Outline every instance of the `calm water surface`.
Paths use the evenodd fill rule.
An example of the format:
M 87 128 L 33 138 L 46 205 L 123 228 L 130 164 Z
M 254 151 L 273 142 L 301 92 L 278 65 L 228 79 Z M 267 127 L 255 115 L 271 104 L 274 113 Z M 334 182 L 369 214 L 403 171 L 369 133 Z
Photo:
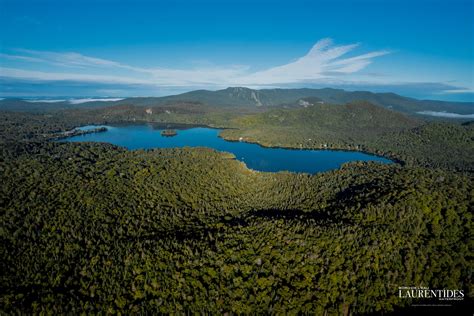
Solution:
M 139 149 L 182 147 L 209 147 L 219 151 L 232 152 L 237 159 L 245 163 L 247 167 L 254 170 L 274 172 L 283 171 L 314 173 L 338 168 L 344 163 L 352 161 L 376 161 L 382 163 L 391 163 L 389 159 L 358 152 L 327 150 L 302 150 L 275 148 L 265 148 L 258 145 L 242 142 L 230 142 L 218 137 L 220 130 L 216 129 L 198 127 L 182 130 L 177 130 L 178 135 L 173 137 L 163 137 L 160 133 L 163 129 L 156 129 L 149 125 L 129 125 L 125 126 L 106 126 L 108 130 L 104 132 L 81 135 L 68 138 L 61 141 L 78 142 L 106 142 L 132 149 Z M 85 126 L 79 129 L 86 130 L 99 126 Z

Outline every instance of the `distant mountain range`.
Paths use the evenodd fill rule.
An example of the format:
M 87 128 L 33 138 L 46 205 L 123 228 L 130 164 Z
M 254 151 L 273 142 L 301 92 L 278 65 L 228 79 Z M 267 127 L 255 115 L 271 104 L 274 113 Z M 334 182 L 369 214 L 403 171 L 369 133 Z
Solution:
M 35 111 L 68 108 L 101 107 L 115 105 L 156 106 L 181 102 L 197 102 L 212 106 L 225 107 L 263 107 L 286 106 L 302 106 L 316 102 L 320 103 L 341 104 L 357 101 L 367 101 L 374 104 L 405 113 L 414 114 L 421 112 L 433 113 L 444 112 L 466 115 L 474 113 L 474 102 L 453 102 L 430 100 L 419 100 L 398 95 L 394 93 L 375 93 L 367 91 L 347 91 L 340 89 L 325 88 L 321 89 L 311 89 L 307 88 L 297 89 L 265 89 L 257 90 L 240 87 L 229 87 L 229 88 L 215 91 L 203 90 L 196 90 L 181 94 L 161 97 L 139 97 L 110 101 L 94 101 L 77 104 L 72 104 L 67 101 L 53 102 L 31 102 L 19 99 L 5 99 L 0 101 L 0 110 Z

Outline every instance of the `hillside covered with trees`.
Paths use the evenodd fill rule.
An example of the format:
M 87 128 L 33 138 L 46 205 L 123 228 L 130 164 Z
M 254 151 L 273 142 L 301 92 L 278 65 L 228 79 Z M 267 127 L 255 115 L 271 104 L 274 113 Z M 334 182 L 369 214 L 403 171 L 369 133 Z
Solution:
M 326 88 L 316 89 L 305 88 L 297 89 L 251 89 L 244 87 L 227 87 L 229 88 L 214 91 L 208 90 L 197 90 L 175 95 L 159 97 L 141 97 L 127 98 L 116 101 L 93 101 L 77 104 L 72 104 L 66 100 L 57 102 L 31 102 L 19 99 L 10 99 L 0 100 L 0 110 L 11 110 L 32 111 L 75 109 L 100 108 L 114 106 L 133 105 L 150 107 L 178 103 L 198 102 L 210 106 L 220 108 L 242 108 L 279 107 L 283 105 L 295 103 L 302 99 L 310 98 L 317 99 L 321 102 L 332 104 L 342 104 L 364 100 L 376 105 L 406 113 L 413 114 L 422 111 L 434 111 L 438 112 L 449 111 L 461 114 L 472 114 L 473 102 L 452 102 L 432 100 L 420 100 L 403 96 L 393 93 L 375 93 L 367 91 L 348 91 L 341 89 Z
M 373 164 L 351 164 L 339 170 L 313 176 L 285 173 L 273 174 L 248 171 L 244 165 L 221 154 L 208 149 L 174 149 L 130 152 L 110 145 L 58 143 L 30 144 L 2 146 L 1 168 L 3 173 L 0 199 L 2 203 L 2 303 L 4 311 L 107 312 L 189 312 L 193 311 L 249 313 L 276 312 L 324 312 L 341 313 L 347 310 L 358 313 L 389 311 L 409 303 L 397 298 L 398 285 L 417 284 L 439 288 L 462 288 L 468 293 L 473 290 L 470 277 L 472 244 L 465 242 L 472 237 L 473 182 L 471 177 L 432 170 Z
M 317 104 L 305 107 L 269 109 L 254 111 L 218 110 L 199 103 L 179 103 L 153 107 L 131 105 L 39 113 L 0 112 L 0 169 L 2 176 L 0 191 L 0 254 L 0 310 L 5 313 L 169 313 L 256 314 L 269 313 L 362 314 L 404 311 L 417 301 L 397 297 L 400 285 L 464 290 L 465 301 L 453 303 L 463 308 L 472 302 L 474 179 L 472 175 L 474 128 L 472 124 L 428 123 L 364 102 L 343 105 Z M 337 170 L 318 174 L 270 173 L 252 171 L 228 154 L 205 148 L 159 149 L 130 151 L 110 144 L 52 142 L 74 127 L 91 124 L 128 124 L 141 122 L 201 124 L 226 127 L 221 136 L 227 139 L 243 138 L 263 145 L 299 148 L 335 148 L 376 152 L 400 161 L 394 164 L 350 163 Z
M 316 104 L 306 108 L 270 110 L 263 113 L 239 116 L 231 121 L 237 128 L 224 130 L 221 135 L 225 139 L 237 140 L 241 137 L 246 141 L 254 142 L 267 146 L 287 147 L 291 148 L 360 150 L 385 156 L 405 164 L 429 167 L 440 167 L 453 170 L 474 171 L 474 126 L 470 124 L 459 124 L 443 122 L 423 122 L 395 111 L 385 109 L 367 102 L 356 102 L 343 105 Z

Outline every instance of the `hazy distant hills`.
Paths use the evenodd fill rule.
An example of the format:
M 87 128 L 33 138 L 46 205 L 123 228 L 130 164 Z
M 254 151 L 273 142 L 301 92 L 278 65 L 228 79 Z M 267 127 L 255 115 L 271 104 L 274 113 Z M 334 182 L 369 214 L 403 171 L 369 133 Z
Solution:
M 0 101 L 0 110 L 15 111 L 30 111 L 37 112 L 55 110 L 78 108 L 84 108 L 105 107 L 115 105 L 117 101 L 101 101 L 99 102 L 95 101 L 80 103 L 72 103 L 66 100 L 56 102 L 48 101 L 50 100 L 45 101 L 37 100 L 29 101 L 25 99 L 15 98 L 7 98 Z
M 71 104 L 66 101 L 53 103 L 39 102 L 34 103 L 16 99 L 6 99 L 0 101 L 0 109 L 25 111 L 32 110 L 45 110 L 67 108 L 100 107 L 116 105 L 157 106 L 179 102 L 197 102 L 212 106 L 227 107 L 267 107 L 289 105 L 306 105 L 306 99 L 320 103 L 343 104 L 356 101 L 365 101 L 394 110 L 412 114 L 422 111 L 447 112 L 461 114 L 474 114 L 474 102 L 452 102 L 429 100 L 419 100 L 398 95 L 394 93 L 375 93 L 367 91 L 347 91 L 340 89 L 325 88 L 321 89 L 311 89 L 307 88 L 297 89 L 265 89 L 257 90 L 240 87 L 229 87 L 229 88 L 215 91 L 203 90 L 196 90 L 181 94 L 161 97 L 148 97 L 128 98 L 118 101 L 102 102 L 88 102 L 80 104 Z
M 215 106 L 251 106 L 255 107 L 264 106 L 277 106 L 289 104 L 298 104 L 299 100 L 307 98 L 316 98 L 325 103 L 340 104 L 356 101 L 367 101 L 371 103 L 395 110 L 408 113 L 415 113 L 421 111 L 443 111 L 452 112 L 460 114 L 470 114 L 474 113 L 474 103 L 460 102 L 450 102 L 430 100 L 419 100 L 398 95 L 394 93 L 374 93 L 366 91 L 356 91 L 352 92 L 339 89 L 326 88 L 322 89 L 311 89 L 307 88 L 297 89 L 267 89 L 255 90 L 247 88 L 237 87 L 231 87 L 226 89 L 216 91 L 202 90 L 198 90 L 176 95 L 154 98 L 137 98 L 127 99 L 117 102 L 122 104 L 131 103 L 135 105 L 140 105 L 149 106 L 178 101 L 193 101 Z

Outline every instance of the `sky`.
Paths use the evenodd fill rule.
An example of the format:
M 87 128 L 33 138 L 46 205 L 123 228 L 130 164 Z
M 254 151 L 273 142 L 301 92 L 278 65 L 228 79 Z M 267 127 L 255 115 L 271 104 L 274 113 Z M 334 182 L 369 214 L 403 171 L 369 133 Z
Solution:
M 474 102 L 474 0 L 395 0 L 247 1 L 219 1 L 83 0 L 0 0 L 0 97 L 40 97 L 88 96 L 104 97 L 158 96 L 200 89 L 218 90 L 231 86 L 243 86 L 251 88 L 319 88 L 326 87 L 396 93 L 415 98 Z

